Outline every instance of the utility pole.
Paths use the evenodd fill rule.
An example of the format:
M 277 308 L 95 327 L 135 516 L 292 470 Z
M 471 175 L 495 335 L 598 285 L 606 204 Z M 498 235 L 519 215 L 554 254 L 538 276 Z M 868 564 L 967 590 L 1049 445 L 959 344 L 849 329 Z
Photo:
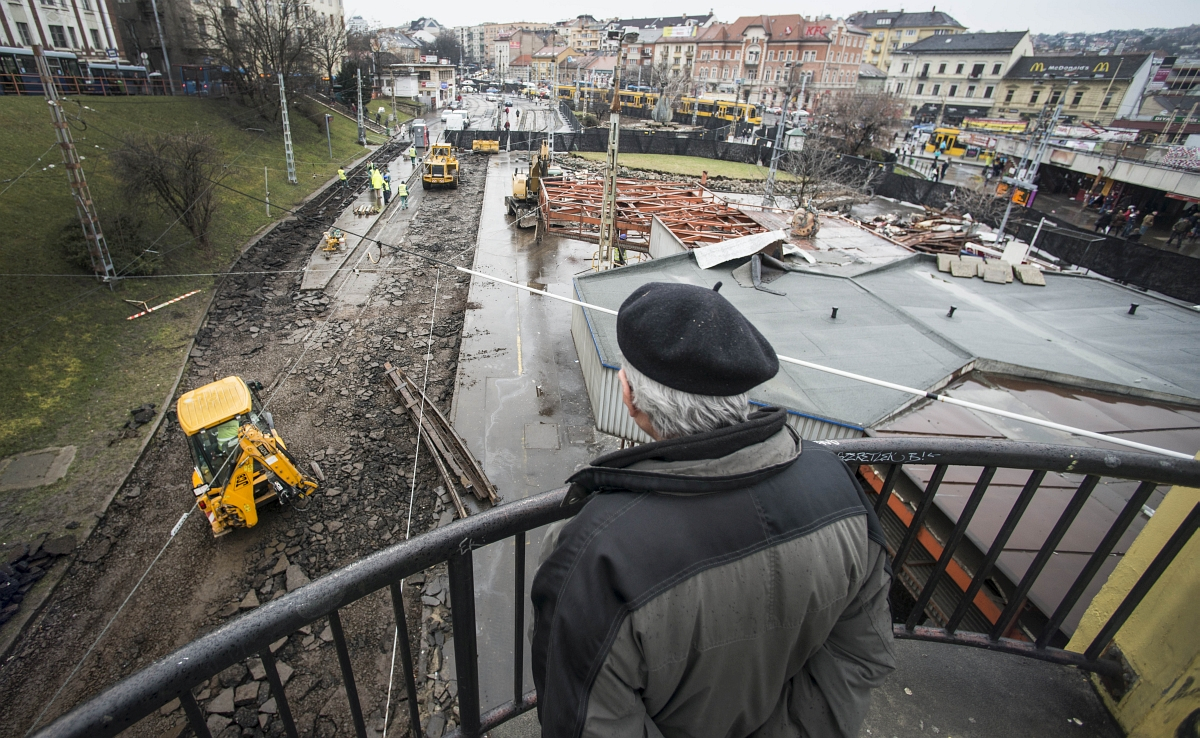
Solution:
M 77 151 L 74 146 L 68 123 L 52 76 L 40 45 L 32 46 L 40 79 L 51 114 L 57 141 L 61 150 L 65 167 L 91 260 L 94 272 L 102 281 L 112 283 L 118 278 L 115 270 Z
M 366 147 L 361 89 L 361 67 L 356 67 L 356 82 L 357 110 L 358 144 Z
M 617 56 L 613 77 L 614 90 L 610 107 L 609 137 L 601 213 L 600 234 L 599 265 L 600 271 L 614 268 L 616 261 L 624 262 L 623 256 L 618 260 L 619 247 L 619 237 L 616 226 L 617 212 L 617 181 L 620 123 L 620 82 L 621 50 L 623 43 L 636 41 L 639 34 L 631 32 L 627 34 L 620 30 L 608 31 L 608 39 L 617 41 Z
M 298 184 L 295 166 L 294 153 L 292 142 L 283 73 L 278 73 L 279 87 L 281 100 L 282 122 L 284 135 L 285 155 L 288 182 L 292 184 Z
M 1006 238 L 1005 229 L 1013 207 L 1013 198 L 1016 188 L 1023 187 L 1032 193 L 1036 188 L 1034 182 L 1036 175 L 1052 134 L 1062 113 L 1063 103 L 1060 101 L 1047 127 L 1036 134 L 1040 136 L 1036 150 L 1031 159 L 1030 152 L 1034 147 L 1035 138 L 1031 138 L 1024 157 L 1019 167 L 1015 177 L 1005 177 L 1001 180 L 1009 184 L 1008 201 L 998 232 L 997 247 L 1002 249 Z
M 775 180 L 778 166 L 783 154 L 783 134 L 794 89 L 794 75 L 795 67 L 791 64 L 787 64 L 788 86 L 781 112 L 777 125 L 776 138 L 764 191 L 763 206 L 772 207 L 776 204 L 774 192 Z M 801 84 L 800 97 L 803 98 L 807 78 L 801 75 Z M 798 207 L 803 203 L 797 203 Z
M 160 17 L 158 13 L 156 0 L 151 0 L 152 8 L 154 15 L 160 43 L 160 46 L 167 75 L 170 94 L 174 96 L 173 78 L 167 50 L 165 38 L 163 34 Z
M 331 139 L 331 122 L 332 114 L 325 114 L 324 117 L 327 136 L 327 142 L 330 158 L 332 161 L 333 157 Z

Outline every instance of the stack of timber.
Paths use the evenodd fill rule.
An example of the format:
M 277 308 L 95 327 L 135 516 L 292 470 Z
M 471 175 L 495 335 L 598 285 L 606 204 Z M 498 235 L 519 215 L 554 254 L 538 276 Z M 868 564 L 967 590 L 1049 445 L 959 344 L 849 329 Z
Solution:
M 472 493 L 479 501 L 487 501 L 496 506 L 500 500 L 495 488 L 468 449 L 464 440 L 413 380 L 397 367 L 385 362 L 385 380 L 399 401 L 398 412 L 407 412 L 415 427 L 420 429 L 420 434 L 436 465 L 460 518 L 465 518 L 468 514 L 459 491 Z

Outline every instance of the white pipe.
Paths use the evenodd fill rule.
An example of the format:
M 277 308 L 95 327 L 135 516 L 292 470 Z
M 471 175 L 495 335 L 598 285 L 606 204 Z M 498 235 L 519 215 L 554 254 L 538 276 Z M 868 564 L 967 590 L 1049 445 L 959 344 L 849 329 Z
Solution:
M 1170 450 L 1106 435 L 1038 418 L 1010 412 L 914 388 L 845 371 L 782 355 L 777 355 L 780 361 L 874 385 L 994 415 L 1138 450 L 1190 461 L 1194 460 L 1193 456 Z M 542 296 L 616 316 L 617 311 L 543 291 L 460 266 L 454 266 L 459 271 Z

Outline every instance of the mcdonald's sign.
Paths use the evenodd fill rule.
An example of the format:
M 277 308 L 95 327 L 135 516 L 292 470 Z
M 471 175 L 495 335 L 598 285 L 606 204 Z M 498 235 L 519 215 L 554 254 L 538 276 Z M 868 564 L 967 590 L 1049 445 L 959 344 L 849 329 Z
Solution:
M 1045 72 L 1045 64 L 1042 62 L 1035 62 L 1031 67 L 1030 72 Z
M 1093 70 L 1094 73 L 1106 73 L 1110 71 L 1110 63 L 1106 61 L 1097 63 Z

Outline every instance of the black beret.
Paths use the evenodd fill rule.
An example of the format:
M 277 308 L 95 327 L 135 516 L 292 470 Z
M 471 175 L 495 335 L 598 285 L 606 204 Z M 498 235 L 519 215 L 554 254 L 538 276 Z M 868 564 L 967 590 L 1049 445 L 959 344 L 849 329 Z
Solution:
M 626 360 L 641 373 L 668 387 L 693 394 L 727 396 L 743 393 L 773 377 L 779 369 L 777 356 L 766 338 L 729 302 L 715 291 L 694 285 L 654 282 L 640 286 L 621 305 L 617 318 L 617 342 Z

